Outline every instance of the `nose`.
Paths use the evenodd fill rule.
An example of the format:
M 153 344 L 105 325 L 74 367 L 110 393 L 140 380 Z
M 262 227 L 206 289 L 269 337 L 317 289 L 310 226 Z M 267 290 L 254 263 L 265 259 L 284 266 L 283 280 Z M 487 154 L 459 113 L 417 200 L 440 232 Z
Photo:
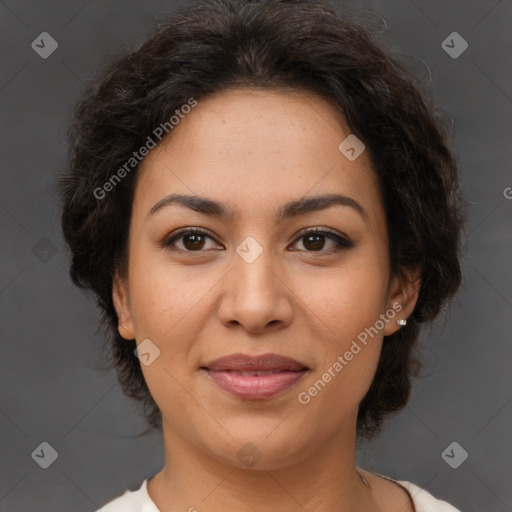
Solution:
M 254 334 L 281 329 L 291 323 L 293 314 L 292 302 L 293 294 L 282 267 L 267 247 L 254 261 L 247 260 L 235 253 L 233 265 L 231 270 L 222 281 L 222 298 L 218 313 L 223 324 L 229 327 L 239 325 L 249 332 Z

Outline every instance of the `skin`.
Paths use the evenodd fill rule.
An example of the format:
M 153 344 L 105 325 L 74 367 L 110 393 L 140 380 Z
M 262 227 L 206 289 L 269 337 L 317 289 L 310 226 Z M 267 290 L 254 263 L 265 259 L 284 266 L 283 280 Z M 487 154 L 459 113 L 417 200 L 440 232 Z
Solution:
M 148 338 L 160 349 L 160 356 L 142 369 L 150 391 L 162 411 L 165 467 L 148 482 L 148 493 L 162 512 L 193 510 L 236 511 L 414 511 L 405 489 L 376 475 L 362 471 L 372 489 L 360 481 L 355 462 L 357 407 L 372 382 L 384 337 L 400 329 L 395 320 L 411 315 L 419 292 L 418 271 L 407 271 L 408 280 L 390 279 L 385 213 L 367 150 L 351 162 L 337 148 L 350 133 L 341 116 L 327 100 L 305 92 L 242 89 L 225 91 L 203 100 L 176 126 L 171 134 L 144 159 L 136 187 L 129 236 L 127 274 L 116 276 L 113 294 L 121 335 L 138 343 Z M 277 396 L 261 401 L 237 399 L 216 386 L 200 367 L 221 356 L 240 352 L 248 354 L 278 353 L 296 359 L 311 368 L 298 384 Z M 298 393 L 308 390 L 366 328 L 374 324 L 396 302 L 403 308 L 306 406 L 298 402 Z M 285 202 L 326 193 L 339 193 L 357 200 L 367 214 L 365 218 L 354 208 L 339 205 L 276 222 L 276 212 Z M 232 219 L 209 216 L 172 203 L 147 216 L 153 206 L 171 193 L 200 195 L 219 201 L 236 212 Z M 327 228 L 352 241 L 354 245 L 335 252 L 336 242 L 326 237 L 311 241 L 296 234 L 306 227 Z M 183 227 L 200 227 L 210 231 L 197 250 L 187 235 L 162 248 L 161 242 Z M 256 240 L 263 252 L 249 264 L 235 250 L 249 236 Z M 249 468 L 236 455 L 250 441 L 263 457 Z

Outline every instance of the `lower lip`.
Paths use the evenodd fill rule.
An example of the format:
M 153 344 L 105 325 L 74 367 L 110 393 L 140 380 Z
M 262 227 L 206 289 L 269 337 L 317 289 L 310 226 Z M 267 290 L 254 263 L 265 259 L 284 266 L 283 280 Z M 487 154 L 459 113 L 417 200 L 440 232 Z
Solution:
M 222 389 L 239 398 L 257 400 L 268 399 L 281 393 L 293 386 L 307 371 L 285 371 L 273 374 L 245 376 L 227 371 L 215 371 L 207 370 L 207 372 L 216 384 Z

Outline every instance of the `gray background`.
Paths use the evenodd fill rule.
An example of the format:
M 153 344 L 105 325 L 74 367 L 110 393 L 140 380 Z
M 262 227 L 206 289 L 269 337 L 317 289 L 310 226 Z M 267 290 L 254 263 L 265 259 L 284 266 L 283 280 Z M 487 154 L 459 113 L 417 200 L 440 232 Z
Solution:
M 1 156 L 0 217 L 1 221 L 0 300 L 1 321 L 0 394 L 0 510 L 7 512 L 91 511 L 156 473 L 163 465 L 162 442 L 158 433 L 135 437 L 144 427 L 136 405 L 122 395 L 114 373 L 102 370 L 102 339 L 96 328 L 95 306 L 70 281 L 58 223 L 54 177 L 65 165 L 65 135 L 72 107 L 99 64 L 120 49 L 139 44 L 178 3 L 149 1 L 17 1 L 0 2 L 1 64 L 0 68 Z M 510 432 L 512 408 L 510 336 L 512 296 L 510 263 L 512 202 L 503 192 L 512 185 L 511 165 L 512 75 L 512 1 L 397 1 L 363 1 L 349 3 L 388 35 L 394 50 L 402 55 L 434 97 L 435 104 L 453 124 L 453 142 L 462 170 L 465 195 L 470 204 L 464 260 L 464 285 L 449 312 L 422 335 L 425 369 L 405 410 L 390 420 L 382 437 L 361 447 L 358 458 L 362 467 L 421 485 L 466 512 L 503 512 L 512 510 Z M 440 45 L 453 30 L 461 34 L 470 46 L 457 60 L 450 57 Z M 39 34 L 47 31 L 60 45 L 48 59 L 42 59 L 30 46 Z M 43 470 L 30 455 L 45 440 L 59 453 L 56 462 Z M 452 469 L 440 455 L 455 440 L 470 454 L 458 469 Z

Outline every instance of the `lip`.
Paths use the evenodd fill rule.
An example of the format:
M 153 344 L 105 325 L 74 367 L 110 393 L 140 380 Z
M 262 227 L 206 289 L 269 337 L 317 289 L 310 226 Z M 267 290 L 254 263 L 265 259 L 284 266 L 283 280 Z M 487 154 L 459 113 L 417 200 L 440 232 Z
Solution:
M 281 393 L 293 386 L 310 370 L 307 366 L 291 358 L 275 354 L 265 354 L 254 356 L 243 354 L 233 354 L 215 360 L 202 367 L 212 379 L 215 384 L 232 395 L 249 400 L 261 400 L 268 399 Z

